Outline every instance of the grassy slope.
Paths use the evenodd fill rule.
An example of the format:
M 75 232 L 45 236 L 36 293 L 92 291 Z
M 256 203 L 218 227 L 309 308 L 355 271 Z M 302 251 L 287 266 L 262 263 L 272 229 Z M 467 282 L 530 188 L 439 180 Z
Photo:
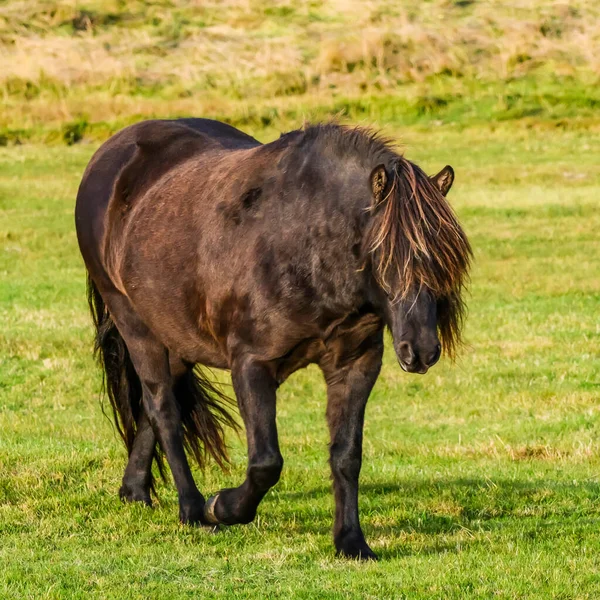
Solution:
M 408 155 L 432 171 L 451 161 L 459 174 L 452 199 L 477 250 L 467 334 L 469 345 L 456 367 L 444 362 L 423 378 L 402 374 L 389 354 L 368 410 L 361 502 L 365 532 L 383 561 L 361 567 L 334 559 L 330 537 L 332 502 L 329 490 L 324 417 L 324 386 L 315 368 L 299 373 L 281 389 L 279 422 L 286 465 L 282 482 L 266 499 L 255 524 L 211 534 L 177 525 L 175 492 L 169 485 L 160 488 L 160 504 L 154 511 L 119 504 L 116 494 L 125 458 L 109 422 L 102 417 L 97 403 L 99 380 L 90 356 L 90 329 L 85 307 L 83 269 L 77 252 L 71 213 L 78 179 L 92 147 L 0 149 L 1 271 L 0 454 L 0 597 L 168 597 L 173 596 L 290 598 L 405 597 L 596 598 L 600 593 L 599 567 L 600 529 L 598 366 L 600 293 L 597 200 L 600 189 L 597 137 L 579 131 L 471 130 L 458 134 L 443 127 L 434 132 L 392 131 L 405 139 Z M 242 480 L 244 468 L 243 446 L 234 440 L 235 467 L 229 476 L 212 469 L 199 480 L 205 493 Z

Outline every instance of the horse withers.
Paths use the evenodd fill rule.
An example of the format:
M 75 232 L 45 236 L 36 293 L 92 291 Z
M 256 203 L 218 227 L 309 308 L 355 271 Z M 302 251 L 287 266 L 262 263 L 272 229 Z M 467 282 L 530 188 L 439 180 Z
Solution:
M 122 130 L 100 147 L 87 167 L 77 195 L 76 222 L 79 245 L 87 268 L 89 301 L 96 329 L 96 344 L 115 421 L 130 454 L 119 495 L 125 500 L 151 504 L 153 459 L 164 474 L 163 455 L 170 467 L 178 493 L 181 522 L 231 525 L 253 521 L 261 499 L 280 477 L 283 464 L 276 428 L 276 391 L 289 375 L 313 362 L 322 369 L 327 386 L 327 419 L 330 432 L 330 461 L 335 499 L 334 541 L 338 554 L 365 559 L 376 558 L 365 539 L 359 523 L 358 490 L 365 405 L 381 368 L 384 327 L 389 327 L 400 366 L 409 373 L 424 373 L 437 362 L 442 351 L 452 355 L 459 343 L 464 310 L 462 295 L 472 254 L 468 241 L 445 197 L 455 177 L 449 166 L 432 178 L 395 151 L 390 143 L 364 129 L 328 124 L 293 131 L 266 145 L 228 125 L 205 119 L 142 122 Z M 194 482 L 186 454 L 191 454 L 202 466 L 210 456 L 223 466 L 228 460 L 224 437 L 225 427 L 236 424 L 228 412 L 227 401 L 211 384 L 201 366 L 229 369 L 247 437 L 248 464 L 245 482 L 205 500 Z

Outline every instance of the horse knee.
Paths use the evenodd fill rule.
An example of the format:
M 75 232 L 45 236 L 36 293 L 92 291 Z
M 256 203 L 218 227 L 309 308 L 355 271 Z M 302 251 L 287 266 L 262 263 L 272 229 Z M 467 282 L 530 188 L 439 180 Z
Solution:
M 283 466 L 283 457 L 279 454 L 275 454 L 267 457 L 261 457 L 259 461 L 254 462 L 249 466 L 248 473 L 249 477 L 254 484 L 261 489 L 267 489 L 272 487 L 279 481 Z

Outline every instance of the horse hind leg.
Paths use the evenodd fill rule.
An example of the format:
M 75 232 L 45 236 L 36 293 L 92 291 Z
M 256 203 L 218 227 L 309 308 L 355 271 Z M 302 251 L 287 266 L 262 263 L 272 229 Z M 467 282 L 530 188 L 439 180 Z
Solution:
M 152 506 L 151 495 L 154 485 L 154 479 L 152 473 L 152 464 L 155 457 L 159 466 L 160 474 L 164 478 L 162 455 L 158 455 L 157 439 L 145 411 L 142 405 L 133 445 L 124 474 L 119 494 L 122 501 L 133 502 L 138 501 L 150 506 Z M 186 365 L 180 360 L 170 356 L 170 371 L 172 380 L 176 382 L 187 370 Z
M 152 507 L 151 490 L 153 485 L 152 470 L 152 464 L 156 447 L 156 436 L 144 410 L 139 419 L 133 446 L 127 464 L 119 493 L 120 498 L 127 502 L 141 502 Z
M 156 439 L 161 445 L 172 473 L 179 497 L 179 510 L 180 520 L 185 523 L 201 522 L 204 510 L 204 498 L 196 486 L 186 456 L 183 441 L 183 429 L 174 390 L 174 381 L 171 373 L 167 348 L 158 341 L 132 308 L 126 298 L 119 295 L 112 295 L 107 302 L 111 315 L 126 346 L 134 369 L 140 382 L 142 395 L 142 407 Z M 147 427 L 139 445 L 139 457 L 142 458 L 143 467 L 140 471 L 147 474 L 148 470 L 151 438 Z

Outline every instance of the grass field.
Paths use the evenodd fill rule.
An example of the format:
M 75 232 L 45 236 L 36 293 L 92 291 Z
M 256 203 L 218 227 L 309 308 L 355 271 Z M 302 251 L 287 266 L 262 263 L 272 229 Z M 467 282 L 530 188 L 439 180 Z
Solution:
M 509 129 L 423 132 L 389 130 L 403 137 L 409 155 L 431 172 L 451 161 L 458 174 L 451 198 L 472 240 L 476 255 L 467 331 L 468 344 L 456 366 L 443 362 L 424 377 L 404 375 L 390 353 L 368 408 L 361 502 L 364 529 L 381 562 L 362 566 L 334 558 L 330 534 L 333 507 L 327 469 L 324 385 L 316 368 L 296 374 L 280 391 L 279 422 L 285 465 L 283 479 L 263 503 L 256 523 L 212 534 L 178 525 L 175 489 L 160 485 L 160 502 L 154 510 L 120 504 L 117 495 L 125 453 L 98 405 L 99 376 L 90 356 L 91 330 L 84 299 L 84 273 L 73 230 L 72 212 L 77 183 L 93 146 L 52 147 L 28 146 L 0 149 L 1 264 L 0 486 L 0 597 L 89 597 L 432 598 L 495 597 L 506 598 L 594 598 L 600 596 L 600 365 L 600 299 L 599 246 L 600 141 L 583 131 L 534 131 L 516 126 Z M 244 447 L 233 437 L 234 469 L 227 475 L 212 469 L 198 479 L 205 494 L 241 480 L 245 468 Z
M 0 0 L 0 577 L 0 598 L 493 598 L 599 598 L 600 582 L 600 85 L 598 6 L 593 2 L 442 0 L 396 2 L 223 0 L 212 2 Z M 85 274 L 74 235 L 73 204 L 83 169 L 100 140 L 123 125 L 145 117 L 185 115 L 225 118 L 266 142 L 308 120 L 339 114 L 348 122 L 378 125 L 405 145 L 407 155 L 432 174 L 450 162 L 457 176 L 450 197 L 475 249 L 465 347 L 455 365 L 444 360 L 425 376 L 403 374 L 389 348 L 381 376 L 368 404 L 360 505 L 365 535 L 381 561 L 366 565 L 335 559 L 331 537 L 333 505 L 328 472 L 324 382 L 316 367 L 296 374 L 279 390 L 278 421 L 285 464 L 282 480 L 265 499 L 253 524 L 212 533 L 179 525 L 174 486 L 161 484 L 155 509 L 121 504 L 117 495 L 126 453 L 100 406 L 100 375 L 91 355 L 92 330 L 85 300 Z M 241 482 L 245 471 L 245 446 L 232 434 L 233 468 L 225 474 L 212 467 L 196 476 L 204 495 Z

